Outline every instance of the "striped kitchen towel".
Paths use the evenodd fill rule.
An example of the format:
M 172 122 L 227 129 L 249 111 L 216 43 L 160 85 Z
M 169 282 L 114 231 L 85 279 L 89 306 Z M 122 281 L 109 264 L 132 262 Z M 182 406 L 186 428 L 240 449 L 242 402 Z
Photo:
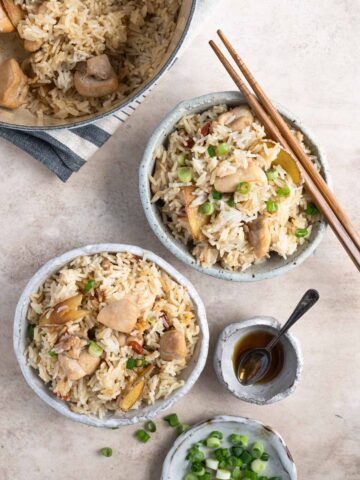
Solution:
M 1 127 L 0 136 L 28 153 L 48 167 L 52 171 L 64 182 L 86 162 L 111 136 L 116 130 L 142 102 L 150 90 L 140 96 L 125 108 L 90 125 L 71 129 L 45 130 L 28 132 Z M 196 9 L 192 23 L 189 37 L 179 53 L 181 53 L 195 35 L 208 14 L 212 7 L 220 3 L 220 0 L 198 0 Z

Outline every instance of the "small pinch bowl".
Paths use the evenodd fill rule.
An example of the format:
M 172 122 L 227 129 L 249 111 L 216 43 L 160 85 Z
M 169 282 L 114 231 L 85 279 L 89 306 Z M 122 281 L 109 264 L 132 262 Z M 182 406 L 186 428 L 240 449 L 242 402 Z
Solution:
M 275 319 L 271 317 L 259 316 L 237 323 L 233 323 L 227 326 L 220 334 L 217 343 L 214 355 L 214 368 L 220 382 L 235 396 L 243 401 L 259 405 L 266 405 L 280 401 L 291 395 L 295 390 L 299 382 L 303 365 L 303 358 L 299 344 L 296 338 L 289 332 L 282 336 L 280 343 L 283 349 L 284 355 L 284 363 L 281 372 L 273 379 L 269 383 L 243 386 L 237 378 L 234 368 L 232 358 L 235 347 L 239 340 L 252 332 L 262 330 L 270 333 L 277 334 L 281 327 L 280 323 Z
M 281 436 L 269 426 L 265 425 L 259 421 L 243 417 L 231 416 L 217 416 L 193 426 L 179 437 L 177 439 L 168 453 L 164 461 L 161 480 L 176 480 L 183 479 L 186 472 L 186 468 L 188 463 L 185 459 L 187 451 L 193 444 L 206 438 L 212 431 L 217 430 L 222 432 L 225 440 L 231 433 L 236 433 L 248 435 L 251 443 L 256 439 L 261 441 L 264 445 L 265 451 L 269 453 L 271 458 L 266 473 L 268 478 L 275 475 L 281 476 L 282 480 L 297 480 L 297 473 L 295 463 L 287 446 Z
M 176 125 L 181 118 L 186 115 L 203 112 L 216 105 L 225 104 L 231 107 L 247 103 L 241 93 L 229 91 L 213 93 L 181 102 L 163 119 L 152 135 L 145 150 L 139 171 L 139 187 L 142 204 L 149 224 L 155 234 L 165 247 L 180 260 L 189 266 L 201 272 L 212 276 L 221 279 L 239 282 L 249 282 L 273 278 L 289 271 L 299 265 L 314 252 L 322 240 L 327 224 L 323 218 L 314 223 L 310 237 L 295 253 L 285 259 L 273 253 L 268 260 L 260 264 L 251 266 L 244 272 L 226 270 L 220 266 L 204 267 L 199 264 L 184 244 L 174 238 L 169 230 L 162 221 L 157 205 L 151 203 L 152 196 L 149 178 L 154 168 L 154 152 L 159 145 L 166 144 L 167 138 L 174 130 Z M 331 188 L 331 182 L 327 160 L 324 152 L 312 133 L 291 113 L 280 105 L 274 104 L 289 125 L 301 131 L 304 135 L 304 141 L 318 158 L 321 166 L 321 173 Z
M 188 393 L 199 377 L 206 363 L 209 341 L 209 333 L 205 308 L 201 299 L 191 283 L 171 265 L 153 253 L 136 246 L 120 244 L 95 244 L 69 251 L 49 261 L 35 273 L 26 286 L 18 302 L 15 314 L 13 334 L 13 345 L 20 368 L 27 383 L 42 400 L 61 414 L 70 419 L 87 425 L 111 428 L 133 424 L 153 418 L 172 406 L 178 400 Z M 158 400 L 152 405 L 141 406 L 138 410 L 133 410 L 126 413 L 120 413 L 108 414 L 102 419 L 95 416 L 76 413 L 71 411 L 66 402 L 56 397 L 39 377 L 37 372 L 27 364 L 24 352 L 26 347 L 27 313 L 30 300 L 30 295 L 37 291 L 41 284 L 49 277 L 71 261 L 80 256 L 96 254 L 102 252 L 128 252 L 141 257 L 145 257 L 157 265 L 176 281 L 187 289 L 193 302 L 200 330 L 199 339 L 193 356 L 189 361 L 188 366 L 181 372 L 180 376 L 185 382 L 183 386 L 175 391 L 165 399 Z

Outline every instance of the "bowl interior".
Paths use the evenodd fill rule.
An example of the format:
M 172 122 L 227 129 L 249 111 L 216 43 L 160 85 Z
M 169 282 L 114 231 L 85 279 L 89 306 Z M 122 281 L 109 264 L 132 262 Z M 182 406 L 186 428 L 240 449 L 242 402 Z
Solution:
M 19 301 L 16 312 L 14 327 L 14 347 L 21 370 L 29 386 L 48 404 L 64 415 L 72 419 L 89 425 L 111 427 L 126 425 L 139 422 L 145 419 L 154 417 L 167 408 L 188 392 L 199 376 L 205 364 L 207 355 L 209 336 L 204 305 L 191 283 L 170 265 L 159 257 L 138 247 L 126 245 L 102 244 L 71 251 L 49 262 L 37 272 L 27 285 Z M 29 302 L 29 296 L 36 291 L 45 280 L 70 261 L 81 255 L 89 255 L 103 251 L 112 252 L 122 252 L 127 251 L 139 256 L 145 255 L 150 260 L 157 264 L 179 283 L 187 288 L 194 305 L 200 330 L 199 340 L 194 353 L 188 364 L 179 377 L 186 383 L 180 388 L 176 390 L 165 399 L 156 400 L 153 405 L 147 406 L 125 413 L 109 413 L 103 419 L 90 415 L 84 415 L 72 412 L 66 403 L 54 395 L 40 378 L 35 370 L 27 365 L 24 353 L 27 343 L 27 322 L 26 318 Z
M 184 262 L 202 272 L 223 279 L 238 281 L 254 281 L 269 278 L 285 272 L 295 267 L 311 254 L 320 242 L 325 229 L 325 222 L 321 219 L 313 225 L 310 238 L 292 255 L 285 259 L 274 253 L 267 261 L 250 267 L 244 272 L 234 272 L 223 269 L 221 266 L 203 267 L 199 265 L 191 254 L 187 246 L 173 237 L 168 228 L 163 224 L 159 210 L 156 204 L 151 203 L 152 196 L 148 177 L 153 173 L 155 163 L 154 152 L 159 145 L 166 145 L 168 137 L 174 130 L 177 123 L 183 116 L 192 113 L 200 113 L 216 105 L 225 104 L 231 107 L 246 103 L 243 96 L 238 92 L 220 92 L 199 97 L 179 104 L 161 123 L 154 133 L 146 149 L 140 169 L 140 188 L 143 206 L 150 225 L 162 243 L 176 256 Z M 305 142 L 318 157 L 321 165 L 321 174 L 329 184 L 329 177 L 327 163 L 324 153 L 318 145 L 310 132 L 290 113 L 282 107 L 277 105 L 279 111 L 289 124 L 303 133 Z
M 270 454 L 271 461 L 269 461 L 266 471 L 268 478 L 275 475 L 281 476 L 282 480 L 294 480 L 297 478 L 295 465 L 288 449 L 281 437 L 270 427 L 266 426 L 261 423 L 254 420 L 241 417 L 225 417 L 219 416 L 196 425 L 187 432 L 179 437 L 165 459 L 161 480 L 177 480 L 184 477 L 187 471 L 188 462 L 185 459 L 188 449 L 195 443 L 204 439 L 214 430 L 221 431 L 226 439 L 233 433 L 243 434 L 249 436 L 250 443 L 259 440 L 264 444 L 265 451 Z
M 289 393 L 295 384 L 299 374 L 299 365 L 298 356 L 292 338 L 286 334 L 281 338 L 280 342 L 284 355 L 284 362 L 283 367 L 279 374 L 269 382 L 265 384 L 257 384 L 244 387 L 238 380 L 233 365 L 233 353 L 239 340 L 253 332 L 261 330 L 274 334 L 278 333 L 280 327 L 263 322 L 255 325 L 250 325 L 244 326 L 240 323 L 229 331 L 229 333 L 222 337 L 224 341 L 219 360 L 221 363 L 222 380 L 233 394 L 242 400 L 253 403 L 262 404 L 271 403 L 281 399 Z
M 196 0 L 184 0 L 181 6 L 178 18 L 176 29 L 166 54 L 151 78 L 136 90 L 132 93 L 130 97 L 124 100 L 119 100 L 113 105 L 95 114 L 66 119 L 57 119 L 53 117 L 47 116 L 41 119 L 34 115 L 25 108 L 19 108 L 15 110 L 9 110 L 0 107 L 0 125 L 15 128 L 27 130 L 32 129 L 69 128 L 83 125 L 103 117 L 120 109 L 125 107 L 142 95 L 156 82 L 169 67 L 174 60 L 179 49 L 183 42 L 189 27 L 195 8 Z M 22 46 L 22 42 L 16 33 L 0 34 L 0 63 L 6 59 L 13 57 L 20 60 L 25 58 L 26 54 Z

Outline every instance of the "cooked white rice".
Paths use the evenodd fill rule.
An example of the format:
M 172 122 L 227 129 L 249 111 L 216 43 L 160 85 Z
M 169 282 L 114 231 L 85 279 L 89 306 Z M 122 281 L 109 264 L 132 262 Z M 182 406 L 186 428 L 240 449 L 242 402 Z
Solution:
M 145 358 L 146 362 L 156 367 L 156 373 L 147 380 L 141 399 L 131 408 L 138 409 L 142 403 L 153 404 L 155 400 L 167 397 L 184 383 L 179 374 L 186 366 L 193 353 L 198 339 L 199 331 L 193 305 L 187 290 L 151 261 L 126 253 L 103 253 L 94 255 L 79 257 L 51 277 L 32 295 L 27 317 L 29 323 L 34 326 L 33 337 L 25 351 L 29 365 L 38 371 L 39 376 L 58 397 L 67 401 L 71 410 L 84 414 L 92 414 L 102 417 L 109 411 L 118 410 L 118 400 L 127 387 L 137 378 L 139 369 L 131 370 L 125 368 L 128 358 Z M 87 340 L 92 337 L 104 351 L 100 364 L 94 373 L 75 381 L 69 381 L 57 358 L 48 354 L 59 345 L 64 336 L 73 335 Z M 136 337 L 145 350 L 145 354 L 136 354 L 128 344 L 121 346 L 120 337 L 124 335 L 97 322 L 97 314 L 106 304 L 122 298 L 126 294 L 130 294 L 136 299 L 141 311 L 141 315 L 130 337 Z M 79 293 L 83 293 L 81 308 L 87 312 L 83 318 L 60 326 L 38 326 L 41 315 L 60 302 Z M 184 333 L 186 342 L 187 355 L 185 360 L 164 361 L 159 356 L 159 339 L 169 327 Z M 96 285 L 90 292 L 84 293 L 84 287 L 90 279 L 96 279 Z M 104 259 L 108 259 L 110 263 L 105 268 Z
M 97 112 L 127 97 L 152 77 L 163 60 L 174 32 L 181 0 L 46 0 L 42 1 L 26 0 L 15 0 L 25 11 L 25 18 L 18 26 L 18 32 L 24 40 L 43 40 L 41 48 L 31 55 L 31 63 L 35 76 L 30 81 L 30 91 L 27 106 L 36 115 L 52 115 L 58 118 L 76 117 Z M 73 85 L 73 71 L 77 63 L 103 53 L 107 54 L 118 76 L 120 86 L 116 93 L 99 98 L 86 98 L 79 95 Z
M 199 264 L 208 267 L 217 263 L 227 270 L 244 271 L 253 264 L 265 261 L 273 251 L 284 258 L 294 253 L 310 236 L 313 222 L 319 218 L 317 215 L 308 215 L 304 212 L 310 199 L 304 190 L 303 180 L 298 186 L 293 182 L 292 178 L 281 166 L 277 166 L 278 178 L 273 181 L 268 180 L 265 185 L 251 183 L 251 189 L 249 193 L 224 194 L 221 200 L 214 200 L 213 195 L 215 178 L 233 174 L 238 168 L 246 168 L 251 160 L 265 172 L 269 170 L 280 149 L 280 145 L 264 146 L 265 131 L 257 120 L 240 132 L 232 130 L 218 121 L 219 115 L 229 109 L 224 105 L 220 105 L 200 114 L 194 114 L 183 117 L 178 123 L 174 132 L 170 134 L 166 145 L 158 147 L 155 153 L 155 169 L 150 179 L 153 195 L 152 202 L 158 204 L 164 224 L 169 228 L 174 237 L 188 246 Z M 198 207 L 208 201 L 214 205 L 214 212 L 201 230 L 203 238 L 194 241 L 186 212 L 182 187 L 194 185 L 192 207 Z M 248 239 L 247 224 L 262 215 L 269 222 L 271 237 L 270 247 L 265 257 L 258 259 Z M 192 168 L 192 181 L 184 184 L 178 179 L 179 157 L 183 163 L 185 154 L 185 166 Z M 217 154 L 217 146 L 226 142 L 230 149 L 228 154 L 222 155 Z M 268 200 L 276 200 L 278 211 L 273 213 L 266 212 Z M 317 160 L 303 143 L 303 135 L 299 132 L 295 133 L 313 162 L 317 165 Z M 291 190 L 288 196 L 278 197 L 278 189 L 287 187 Z M 306 229 L 308 233 L 304 238 L 299 238 L 294 234 L 298 229 Z M 201 130 L 210 121 L 211 128 L 207 135 Z M 214 149 L 215 155 L 209 156 L 209 147 Z M 233 206 L 228 205 L 229 200 L 233 202 Z

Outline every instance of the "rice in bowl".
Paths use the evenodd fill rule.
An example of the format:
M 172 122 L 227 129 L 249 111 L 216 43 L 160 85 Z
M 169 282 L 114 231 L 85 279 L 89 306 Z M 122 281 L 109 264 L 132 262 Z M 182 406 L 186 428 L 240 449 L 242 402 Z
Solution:
M 138 409 L 144 405 L 153 405 L 156 400 L 166 398 L 185 382 L 179 377 L 191 358 L 199 338 L 199 329 L 193 304 L 187 289 L 174 280 L 154 262 L 130 253 L 99 253 L 77 257 L 45 281 L 31 298 L 27 314 L 29 325 L 29 338 L 25 353 L 29 365 L 37 371 L 40 377 L 54 394 L 66 401 L 73 412 L 104 417 L 106 413 L 124 412 Z M 119 303 L 127 315 L 120 320 L 125 323 L 127 333 L 118 330 L 118 326 L 111 323 L 120 319 L 110 315 L 105 322 L 104 311 Z M 86 368 L 89 359 L 91 372 Z M 165 337 L 173 337 L 169 344 Z M 131 302 L 124 305 L 126 299 Z M 134 326 L 130 324 L 136 319 Z
M 205 269 L 215 265 L 232 272 L 243 272 L 253 265 L 259 265 L 275 255 L 287 259 L 309 240 L 314 223 L 320 220 L 319 213 L 304 189 L 304 185 L 294 160 L 277 144 L 267 139 L 264 129 L 244 105 L 231 110 L 225 105 L 217 105 L 204 112 L 186 115 L 180 119 L 164 145 L 158 145 L 154 151 L 155 166 L 150 178 L 152 201 L 158 208 L 163 224 L 168 228 L 175 239 L 187 246 L 198 264 Z M 295 132 L 303 147 L 318 168 L 318 160 L 304 143 L 301 132 Z

